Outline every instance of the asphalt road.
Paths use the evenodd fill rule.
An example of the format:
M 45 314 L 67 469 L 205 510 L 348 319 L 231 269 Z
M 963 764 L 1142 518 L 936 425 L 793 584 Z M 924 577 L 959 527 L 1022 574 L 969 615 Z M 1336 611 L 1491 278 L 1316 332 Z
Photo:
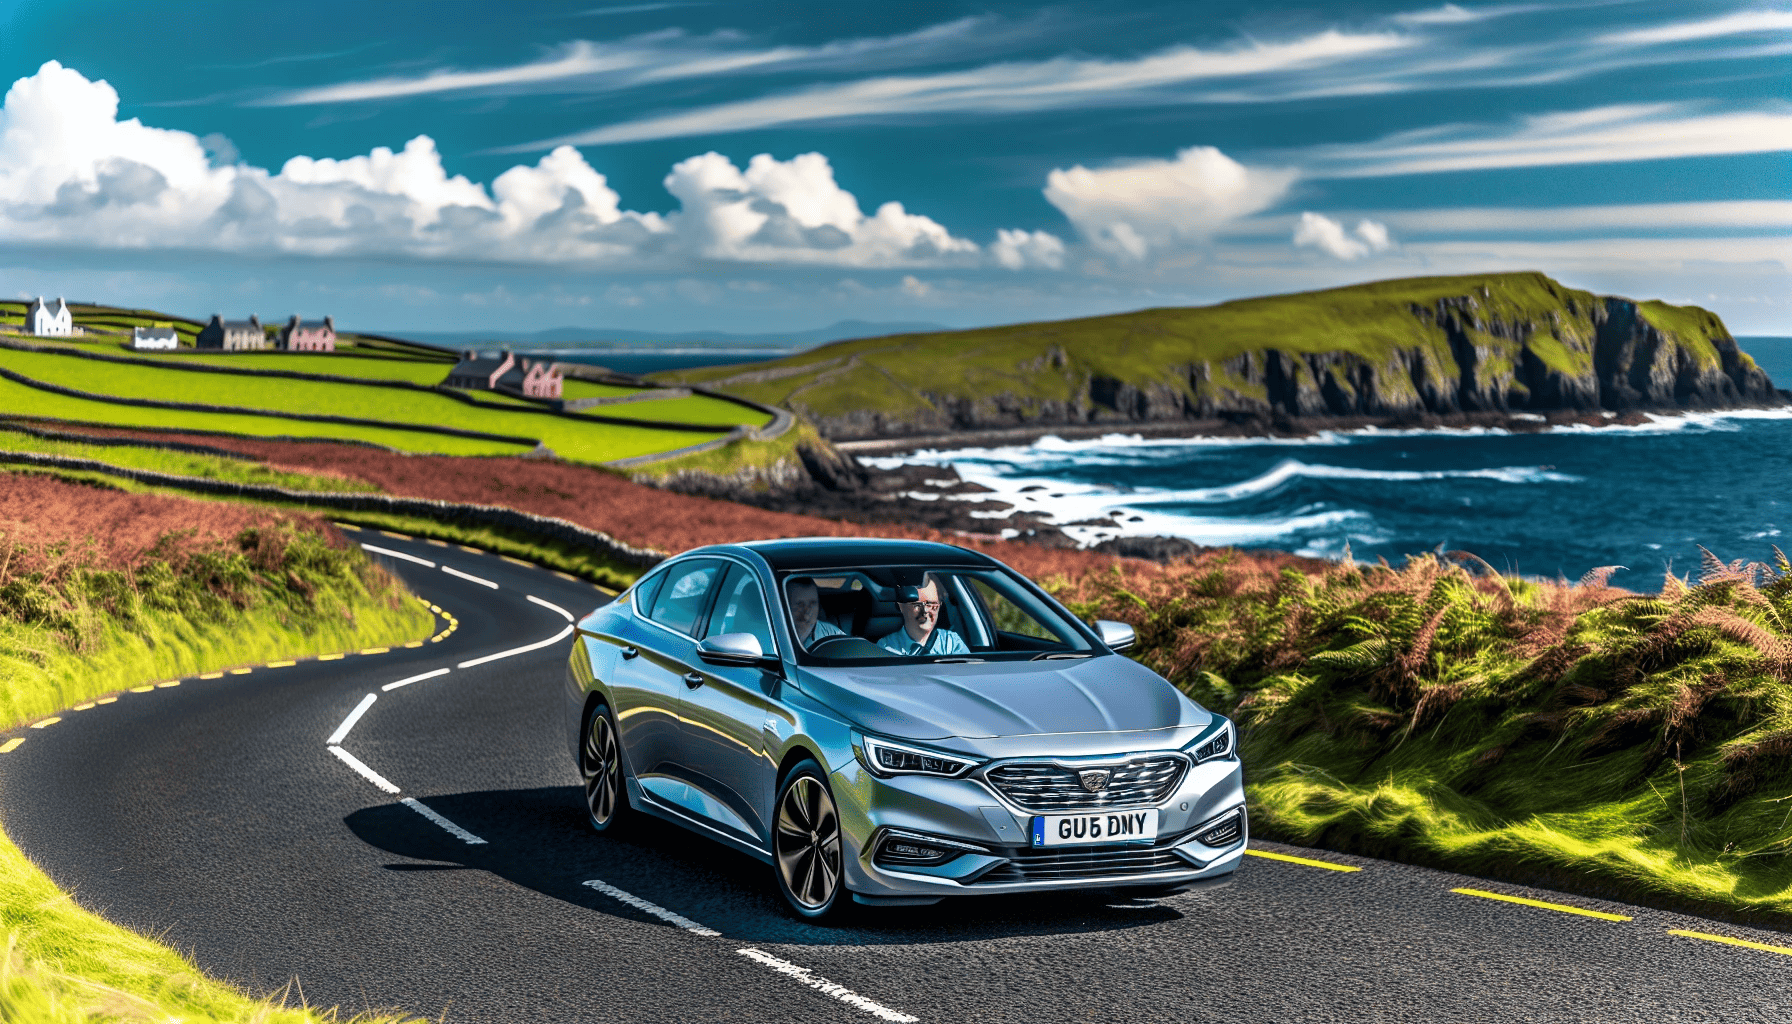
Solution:
M 1792 948 L 1791 936 L 1393 864 L 1263 844 L 1255 848 L 1361 870 L 1250 857 L 1232 887 L 1149 903 L 1060 896 L 975 898 L 923 908 L 866 909 L 847 927 L 810 926 L 786 914 L 767 867 L 670 825 L 642 821 L 622 836 L 589 832 L 557 708 L 569 638 L 476 665 L 461 665 L 563 635 L 568 622 L 551 604 L 580 616 L 605 598 L 587 585 L 486 555 L 365 533 L 359 539 L 439 566 L 382 556 L 420 594 L 459 620 L 447 638 L 418 647 L 183 681 L 6 734 L 27 741 L 0 756 L 0 819 L 17 844 L 86 907 L 187 950 L 213 976 L 346 1012 L 389 1008 L 448 1021 L 924 1021 L 941 1022 L 1792 1021 L 1792 955 L 1669 933 L 1674 929 Z M 1632 919 L 1615 921 L 1453 892 L 1465 887 Z M 449 671 L 387 690 L 384 686 L 442 669 Z

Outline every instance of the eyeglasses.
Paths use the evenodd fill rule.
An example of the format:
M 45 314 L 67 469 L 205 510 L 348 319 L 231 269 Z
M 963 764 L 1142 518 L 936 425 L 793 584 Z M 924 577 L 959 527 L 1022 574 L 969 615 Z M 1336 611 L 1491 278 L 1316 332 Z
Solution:
M 935 612 L 939 610 L 941 606 L 941 601 L 916 601 L 914 602 L 904 602 L 904 604 Z

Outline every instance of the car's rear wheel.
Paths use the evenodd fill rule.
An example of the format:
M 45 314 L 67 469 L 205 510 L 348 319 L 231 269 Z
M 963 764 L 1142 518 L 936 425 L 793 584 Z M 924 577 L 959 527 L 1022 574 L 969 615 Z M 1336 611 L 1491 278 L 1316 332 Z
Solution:
M 813 761 L 803 761 L 790 771 L 779 790 L 774 833 L 774 871 L 781 891 L 794 912 L 807 920 L 839 915 L 853 901 L 843 882 L 843 847 L 839 815 L 820 766 Z
M 583 777 L 589 822 L 596 831 L 603 832 L 612 829 L 629 810 L 622 773 L 620 745 L 608 707 L 600 703 L 593 708 L 587 720 L 580 766 Z

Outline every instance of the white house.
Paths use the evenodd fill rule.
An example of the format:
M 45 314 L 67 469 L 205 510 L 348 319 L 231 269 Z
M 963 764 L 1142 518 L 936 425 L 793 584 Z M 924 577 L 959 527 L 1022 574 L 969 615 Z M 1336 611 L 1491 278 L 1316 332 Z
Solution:
M 68 337 L 73 334 L 72 317 L 66 302 L 60 297 L 52 302 L 47 302 L 40 296 L 27 305 L 24 327 L 27 333 L 38 336 Z
M 138 326 L 133 328 L 131 346 L 132 350 L 176 350 L 179 346 L 178 333 L 171 327 L 146 327 Z

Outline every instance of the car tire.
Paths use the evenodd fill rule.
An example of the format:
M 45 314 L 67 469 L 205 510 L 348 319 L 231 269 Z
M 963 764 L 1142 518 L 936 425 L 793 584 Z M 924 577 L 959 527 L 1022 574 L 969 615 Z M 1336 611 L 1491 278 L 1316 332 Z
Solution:
M 587 818 L 595 832 L 608 832 L 627 819 L 630 809 L 621 762 L 621 748 L 614 721 L 606 704 L 600 702 L 594 706 L 586 718 L 581 745 L 580 768 L 584 786 Z
M 838 811 L 822 768 L 814 760 L 805 760 L 792 767 L 779 786 L 772 831 L 773 873 L 787 904 L 798 917 L 813 921 L 843 919 L 854 904 L 844 880 L 844 846 Z

